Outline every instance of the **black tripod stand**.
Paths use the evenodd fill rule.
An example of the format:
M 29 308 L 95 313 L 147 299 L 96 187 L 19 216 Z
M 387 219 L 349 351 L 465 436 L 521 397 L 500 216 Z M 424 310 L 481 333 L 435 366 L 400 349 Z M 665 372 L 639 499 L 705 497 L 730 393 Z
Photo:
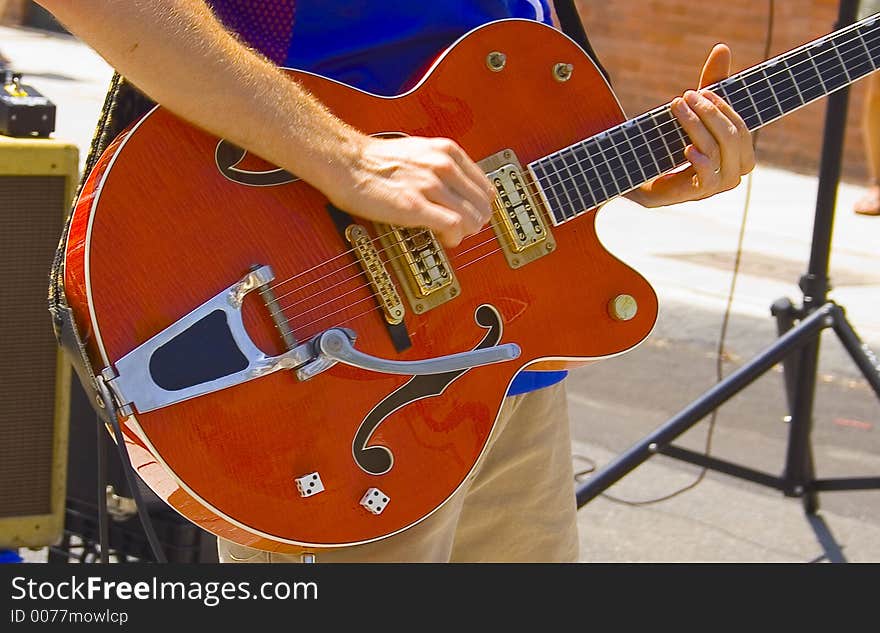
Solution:
M 579 509 L 650 457 L 658 453 L 777 489 L 787 496 L 802 498 L 805 511 L 813 515 L 818 508 L 818 493 L 826 491 L 860 490 L 880 488 L 880 477 L 816 479 L 811 442 L 812 418 L 818 363 L 820 335 L 824 328 L 832 328 L 855 363 L 880 399 L 880 361 L 862 342 L 846 318 L 842 307 L 828 300 L 829 283 L 828 269 L 834 213 L 839 178 L 849 91 L 844 88 L 828 96 L 809 270 L 800 279 L 799 286 L 803 293 L 803 304 L 797 308 L 787 297 L 772 303 L 771 312 L 777 322 L 779 339 L 751 361 L 709 390 L 655 431 L 633 446 L 577 488 L 576 497 Z M 781 476 L 772 475 L 673 445 L 672 441 L 711 412 L 782 361 L 790 423 L 785 467 Z M 842 28 L 855 21 L 857 0 L 840 0 L 837 28 Z

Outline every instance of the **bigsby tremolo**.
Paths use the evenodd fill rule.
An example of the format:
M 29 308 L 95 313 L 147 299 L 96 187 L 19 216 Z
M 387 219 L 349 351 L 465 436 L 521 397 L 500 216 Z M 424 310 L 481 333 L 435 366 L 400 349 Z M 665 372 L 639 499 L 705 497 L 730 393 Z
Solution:
M 515 359 L 520 355 L 520 346 L 511 343 L 417 361 L 397 361 L 371 356 L 353 348 L 357 336 L 353 330 L 338 327 L 330 328 L 307 341 L 297 342 L 269 287 L 274 275 L 270 266 L 256 266 L 248 274 L 101 371 L 98 379 L 108 388 L 121 414 L 143 413 L 244 383 L 281 370 L 294 370 L 298 381 L 308 380 L 339 363 L 382 373 L 413 375 L 445 373 Z M 288 349 L 283 354 L 268 356 L 256 346 L 244 326 L 242 308 L 246 295 L 255 291 L 259 293 L 271 314 Z

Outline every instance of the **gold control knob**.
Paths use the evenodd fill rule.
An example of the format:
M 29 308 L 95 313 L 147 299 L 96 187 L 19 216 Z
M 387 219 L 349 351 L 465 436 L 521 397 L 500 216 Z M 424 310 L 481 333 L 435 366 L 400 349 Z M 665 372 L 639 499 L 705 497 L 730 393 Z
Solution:
M 608 307 L 610 315 L 615 319 L 621 321 L 627 321 L 631 319 L 636 315 L 638 307 L 635 298 L 627 294 L 620 294 L 609 302 Z

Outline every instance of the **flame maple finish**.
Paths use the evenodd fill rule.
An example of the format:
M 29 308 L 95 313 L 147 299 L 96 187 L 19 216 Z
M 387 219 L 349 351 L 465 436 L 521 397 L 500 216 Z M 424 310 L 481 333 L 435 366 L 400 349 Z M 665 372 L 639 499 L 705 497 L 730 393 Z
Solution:
M 605 250 L 596 235 L 594 211 L 553 229 L 557 250 L 515 271 L 509 267 L 490 229 L 446 252 L 462 287 L 459 297 L 420 316 L 407 307 L 405 322 L 413 347 L 397 354 L 363 276 L 328 214 L 324 196 L 303 182 L 255 188 L 223 178 L 213 159 L 218 140 L 158 107 L 107 151 L 89 179 L 75 211 L 67 249 L 66 290 L 95 367 L 106 367 L 241 277 L 254 263 L 271 265 L 277 282 L 296 276 L 295 281 L 275 290 L 300 341 L 339 324 L 357 331 L 357 348 L 371 355 L 412 361 L 474 349 L 486 331 L 474 322 L 475 310 L 484 303 L 496 307 L 503 319 L 502 343 L 515 342 L 523 349 L 520 359 L 467 370 L 439 396 L 416 400 L 389 416 L 370 440 L 393 451 L 394 467 L 382 476 L 361 471 L 351 455 L 356 428 L 374 406 L 410 379 L 338 365 L 304 383 L 287 370 L 122 421 L 127 447 L 139 476 L 168 504 L 206 530 L 244 545 L 285 552 L 351 545 L 381 539 L 416 524 L 441 506 L 467 478 L 485 447 L 509 384 L 518 370 L 539 359 L 578 364 L 629 350 L 649 335 L 657 316 L 656 296 L 644 278 Z M 624 121 L 619 104 L 595 66 L 573 42 L 554 30 L 534 22 L 511 20 L 476 29 L 453 46 L 411 92 L 392 98 L 377 97 L 310 74 L 289 72 L 340 117 L 366 133 L 396 132 L 454 138 L 476 161 L 510 147 L 524 164 Z M 245 323 L 252 339 L 269 355 L 285 351 L 255 292 L 245 304 Z M 636 298 L 640 310 L 631 321 L 618 321 L 609 316 L 608 302 L 623 292 Z M 327 490 L 309 498 L 301 498 L 293 479 L 317 470 Z M 358 504 L 369 487 L 379 488 L 391 499 L 383 514 L 373 515 Z M 504 51 L 508 59 L 502 72 L 490 71 L 485 60 L 491 51 Z M 557 81 L 552 70 L 559 62 L 574 64 L 571 80 Z

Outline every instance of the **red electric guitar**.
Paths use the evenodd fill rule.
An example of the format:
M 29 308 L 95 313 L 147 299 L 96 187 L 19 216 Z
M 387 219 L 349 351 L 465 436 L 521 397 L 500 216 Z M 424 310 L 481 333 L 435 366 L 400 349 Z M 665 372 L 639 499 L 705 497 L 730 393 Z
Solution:
M 596 235 L 595 213 L 603 203 L 685 163 L 686 136 L 665 105 L 628 121 L 600 72 L 576 44 L 556 30 L 533 21 L 507 20 L 477 28 L 449 48 L 413 90 L 393 98 L 378 97 L 308 73 L 289 72 L 340 117 L 365 133 L 453 137 L 485 170 L 498 191 L 492 223 L 453 249 L 444 249 L 428 231 L 380 225 L 349 216 L 304 182 L 156 108 L 110 146 L 89 176 L 74 212 L 66 249 L 65 290 L 93 365 L 117 403 L 129 453 L 138 474 L 167 503 L 204 529 L 242 544 L 285 553 L 371 542 L 405 530 L 435 512 L 463 483 L 485 448 L 509 383 L 521 369 L 559 369 L 626 352 L 645 339 L 655 325 L 658 299 L 647 281 L 604 249 Z M 713 85 L 754 130 L 873 71 L 880 62 L 878 23 L 870 18 Z

